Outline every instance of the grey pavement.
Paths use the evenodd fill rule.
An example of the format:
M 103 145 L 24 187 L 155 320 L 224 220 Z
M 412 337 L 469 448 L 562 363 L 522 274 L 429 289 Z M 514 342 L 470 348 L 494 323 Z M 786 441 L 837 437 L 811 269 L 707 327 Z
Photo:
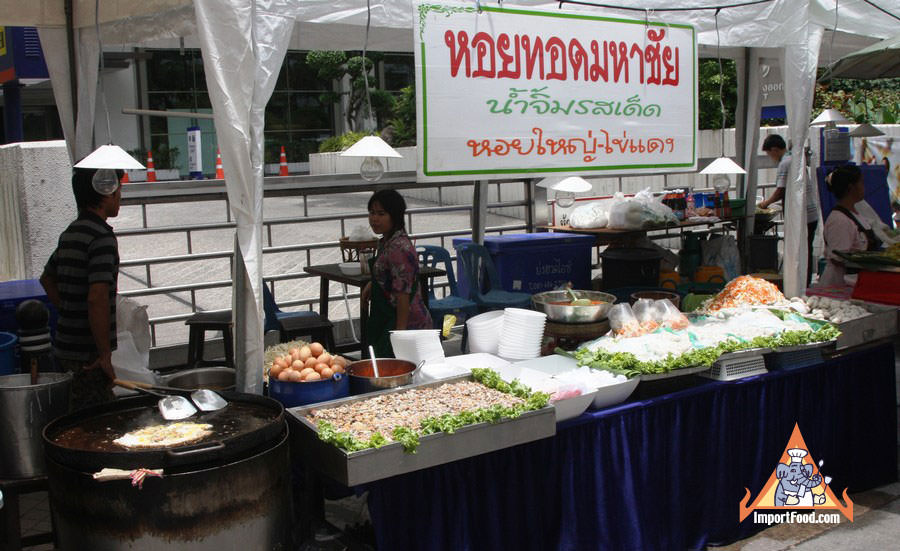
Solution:
M 193 253 L 228 252 L 233 250 L 233 230 L 190 231 L 190 251 L 185 233 L 138 236 L 119 236 L 120 255 L 123 261 Z M 369 192 L 309 197 L 305 206 L 302 197 L 267 198 L 264 202 L 264 217 L 268 220 L 286 219 L 306 215 L 365 215 Z M 224 201 L 200 202 L 146 205 L 148 228 L 180 227 L 188 224 L 214 224 L 228 221 Z M 168 263 L 151 267 L 150 279 L 154 287 L 228 280 L 232 279 L 229 259 L 212 259 L 199 261 Z M 302 222 L 273 226 L 270 246 L 285 246 L 335 241 L 358 225 L 368 226 L 366 218 L 348 219 L 342 232 L 340 221 Z M 302 274 L 305 265 L 341 262 L 340 248 L 336 247 L 310 251 L 309 257 L 303 252 L 268 253 L 264 255 L 263 275 Z M 471 228 L 468 211 L 413 215 L 411 234 Z M 142 304 L 147 304 L 150 318 L 190 313 L 191 299 L 189 291 L 136 298 Z M 319 279 L 315 277 L 275 282 L 275 296 L 278 303 L 319 297 Z M 220 288 L 196 291 L 197 306 L 204 310 L 231 308 L 231 289 Z M 156 346 L 186 343 L 188 334 L 186 326 L 180 322 L 159 325 L 156 336 Z M 117 217 L 109 221 L 117 231 L 142 227 L 142 207 L 124 206 Z M 119 284 L 121 290 L 145 289 L 149 278 L 143 267 L 128 267 L 121 270 Z M 341 299 L 330 303 L 329 318 L 338 320 L 347 318 L 347 308 Z M 487 225 L 506 225 L 524 221 L 490 213 Z M 435 206 L 430 202 L 407 198 L 408 208 Z M 358 301 L 351 298 L 349 305 L 353 317 L 358 317 Z M 440 238 L 418 239 L 417 244 L 441 244 Z M 331 296 L 341 296 L 341 284 L 331 283 Z M 451 249 L 451 238 L 446 238 L 444 246 Z

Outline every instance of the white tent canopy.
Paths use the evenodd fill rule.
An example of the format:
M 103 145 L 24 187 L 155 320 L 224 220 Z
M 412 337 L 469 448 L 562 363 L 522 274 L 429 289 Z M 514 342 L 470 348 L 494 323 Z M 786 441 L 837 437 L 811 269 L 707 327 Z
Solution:
M 101 140 L 92 137 L 96 91 L 98 48 L 93 25 L 98 18 L 103 44 L 138 44 L 165 38 L 196 36 L 201 48 L 219 142 L 228 178 L 225 183 L 237 224 L 237 248 L 244 262 L 237 262 L 234 303 L 239 388 L 251 392 L 261 392 L 262 334 L 261 261 L 263 113 L 291 38 L 302 48 L 333 49 L 361 49 L 367 15 L 366 2 L 355 0 L 103 0 L 96 15 L 94 0 L 72 0 L 78 108 L 74 121 L 64 0 L 0 0 L 0 21 L 5 25 L 38 26 L 66 138 L 73 158 L 82 158 Z M 722 47 L 765 48 L 782 60 L 790 137 L 796 153 L 792 156 L 791 185 L 786 199 L 785 256 L 785 291 L 792 296 L 802 291 L 805 269 L 804 180 L 809 177 L 802 150 L 807 138 L 816 69 L 825 28 L 874 39 L 895 35 L 898 23 L 863 0 L 775 0 L 722 9 L 716 21 L 716 6 L 730 3 L 705 0 L 621 0 L 609 2 L 638 12 L 541 1 L 508 0 L 503 7 L 533 7 L 694 25 L 701 45 L 717 44 L 716 23 Z M 417 21 L 410 0 L 372 0 L 369 50 L 412 51 L 412 30 Z M 758 96 L 749 94 L 747 129 L 753 133 L 742 156 L 755 160 Z M 900 0 L 877 0 L 879 7 L 900 15 Z M 664 11 L 668 8 L 692 8 L 685 11 Z M 755 188 L 751 175 L 748 193 Z

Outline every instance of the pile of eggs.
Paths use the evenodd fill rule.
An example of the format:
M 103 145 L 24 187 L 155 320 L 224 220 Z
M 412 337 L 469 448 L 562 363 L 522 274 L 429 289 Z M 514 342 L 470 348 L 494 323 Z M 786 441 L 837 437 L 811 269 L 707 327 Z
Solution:
M 324 349 L 323 345 L 316 341 L 298 348 L 291 348 L 286 355 L 275 358 L 269 367 L 269 378 L 284 382 L 311 382 L 330 379 L 336 373 L 344 374 L 348 360 L 338 355 L 332 355 Z

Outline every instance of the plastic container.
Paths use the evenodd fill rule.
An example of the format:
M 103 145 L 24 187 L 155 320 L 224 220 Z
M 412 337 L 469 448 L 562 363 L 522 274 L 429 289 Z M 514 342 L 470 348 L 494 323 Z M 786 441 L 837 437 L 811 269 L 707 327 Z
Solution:
M 540 233 L 493 235 L 484 237 L 484 245 L 491 255 L 504 290 L 514 292 L 525 292 L 530 294 L 555 289 L 568 282 L 572 283 L 574 289 L 591 289 L 591 251 L 595 241 L 593 236 L 558 232 L 552 233 Z M 469 295 L 469 283 L 467 274 L 457 265 L 457 285 L 461 297 Z M 452 240 L 454 248 L 472 241 L 467 238 L 457 238 Z
M 602 266 L 602 287 L 604 291 L 621 287 L 634 286 L 654 287 L 659 284 L 660 262 L 662 256 L 657 250 L 638 248 L 621 248 L 617 249 L 607 249 L 600 254 Z
M 332 400 L 349 396 L 350 390 L 349 377 L 336 373 L 331 379 L 309 382 L 284 382 L 270 378 L 268 385 L 268 396 L 282 403 L 286 407 L 293 407 Z
M 0 375 L 10 375 L 19 372 L 16 350 L 17 336 L 11 333 L 5 332 L 0 332 Z
M 38 280 L 18 280 L 12 281 L 0 282 L 0 331 L 15 333 L 18 328 L 15 313 L 18 304 L 29 299 L 35 299 L 44 302 L 50 311 L 50 322 L 51 332 L 55 332 L 57 317 L 56 309 L 52 305 Z
M 745 216 L 746 212 L 746 199 L 730 199 L 728 202 L 731 217 L 741 217 Z

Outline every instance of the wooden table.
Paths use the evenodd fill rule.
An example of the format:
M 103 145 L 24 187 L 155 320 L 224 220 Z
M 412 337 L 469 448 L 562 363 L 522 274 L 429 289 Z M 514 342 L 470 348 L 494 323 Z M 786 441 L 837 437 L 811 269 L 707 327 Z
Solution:
M 641 238 L 649 231 L 676 231 L 693 227 L 708 226 L 716 224 L 739 223 L 744 217 L 731 217 L 729 218 L 722 218 L 717 221 L 700 221 L 696 222 L 686 221 L 680 222 L 676 225 L 649 228 L 638 230 L 626 230 L 606 228 L 589 228 L 581 229 L 572 227 L 568 225 L 543 225 L 538 227 L 547 231 L 574 233 L 591 235 L 595 236 L 596 245 L 606 245 L 612 243 L 620 243 Z
M 372 279 L 369 274 L 348 275 L 341 271 L 338 264 L 327 264 L 325 265 L 306 266 L 303 271 L 320 277 L 319 314 L 324 319 L 328 319 L 329 289 L 329 282 L 333 281 L 361 288 Z M 429 282 L 432 278 L 446 275 L 446 270 L 420 265 L 418 271 L 419 285 L 423 299 L 427 307 L 430 288 Z M 360 295 L 360 347 L 361 357 L 365 357 L 368 345 L 366 337 L 366 325 L 368 314 L 368 306 Z

